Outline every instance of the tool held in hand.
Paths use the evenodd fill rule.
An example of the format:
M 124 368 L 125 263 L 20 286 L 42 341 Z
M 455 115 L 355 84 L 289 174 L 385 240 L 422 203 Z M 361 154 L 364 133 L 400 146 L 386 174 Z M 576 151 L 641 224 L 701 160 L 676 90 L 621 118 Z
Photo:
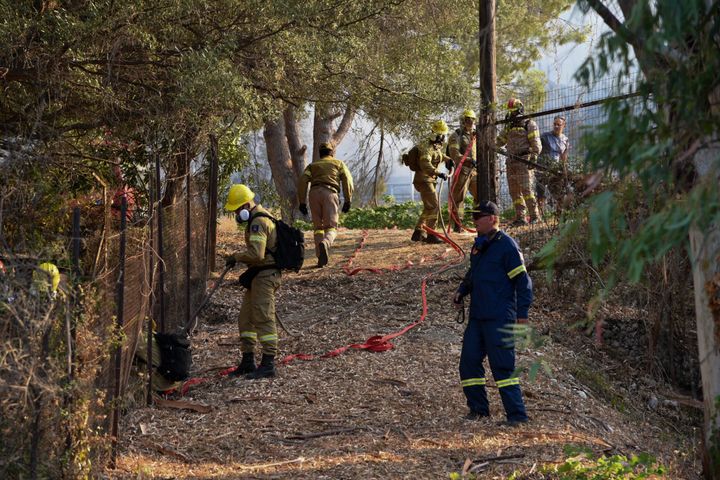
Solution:
M 206 305 L 222 283 L 227 273 L 232 269 L 234 265 L 230 265 L 225 267 L 219 278 L 216 280 L 214 285 L 203 299 L 195 312 L 192 316 L 190 320 L 190 325 L 186 325 L 185 331 L 187 335 L 188 334 L 197 328 L 197 317 L 202 310 Z

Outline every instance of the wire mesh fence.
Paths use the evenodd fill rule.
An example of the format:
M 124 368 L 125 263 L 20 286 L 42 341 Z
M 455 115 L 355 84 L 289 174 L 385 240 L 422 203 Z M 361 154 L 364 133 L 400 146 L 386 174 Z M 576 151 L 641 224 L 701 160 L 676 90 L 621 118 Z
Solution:
M 169 178 L 160 167 L 160 199 L 150 199 L 148 185 L 114 185 L 100 180 L 91 193 L 70 200 L 63 207 L 57 235 L 45 243 L 57 246 L 39 251 L 23 251 L 33 231 L 16 228 L 31 214 L 23 189 L 4 181 L 0 186 L 4 200 L 0 220 L 0 330 L 4 355 L 0 361 L 3 382 L 0 386 L 0 427 L 4 440 L 0 449 L 0 473 L 4 478 L 17 477 L 39 478 L 59 464 L 69 445 L 75 449 L 73 458 L 103 459 L 112 454 L 107 439 L 117 442 L 116 421 L 129 398 L 126 391 L 137 346 L 144 343 L 143 331 L 154 318 L 164 317 L 168 322 L 155 322 L 155 330 L 173 331 L 186 327 L 204 296 L 210 255 L 215 253 L 208 245 L 209 205 L 218 199 L 209 190 L 206 163 L 216 159 L 202 157 L 181 179 L 182 189 L 175 189 L 172 200 L 167 195 Z M 48 261 L 59 267 L 59 285 L 54 289 L 37 266 Z M 91 467 L 67 464 L 66 477 L 82 476 Z M 122 198 L 128 206 L 125 223 L 119 204 Z M 32 432 L 29 436 L 12 435 L 17 430 Z M 66 411 L 64 416 L 57 415 L 58 405 Z M 164 297 L 164 310 L 155 300 Z M 166 273 L 161 283 L 160 268 Z M 161 211 L 165 222 L 159 222 Z

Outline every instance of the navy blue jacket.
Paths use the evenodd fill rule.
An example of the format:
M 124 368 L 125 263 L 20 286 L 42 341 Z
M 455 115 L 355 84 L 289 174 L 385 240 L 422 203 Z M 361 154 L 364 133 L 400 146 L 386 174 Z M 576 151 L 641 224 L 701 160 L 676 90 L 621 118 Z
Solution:
M 521 252 L 516 242 L 501 230 L 485 236 L 477 237 L 473 246 L 470 261 L 470 268 L 457 291 L 463 296 L 471 294 L 470 309 L 470 319 L 485 320 L 499 320 L 514 322 L 518 318 L 528 318 L 528 311 L 532 301 L 532 282 L 526 270 Z

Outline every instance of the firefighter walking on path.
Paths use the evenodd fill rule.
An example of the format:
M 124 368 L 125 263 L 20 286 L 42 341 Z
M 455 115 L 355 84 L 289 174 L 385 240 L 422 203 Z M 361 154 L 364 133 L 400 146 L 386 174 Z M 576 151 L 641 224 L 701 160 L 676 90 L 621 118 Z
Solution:
M 463 308 L 463 298 L 470 294 L 469 321 L 464 334 L 459 368 L 461 383 L 470 411 L 466 418 L 475 420 L 490 416 L 483 362 L 487 355 L 494 379 L 499 391 L 506 414 L 507 424 L 513 426 L 528 421 L 518 377 L 514 376 L 515 368 L 515 355 L 513 339 L 509 331 L 515 323 L 526 324 L 528 320 L 528 311 L 532 302 L 532 283 L 525 267 L 523 257 L 516 242 L 499 228 L 499 208 L 492 202 L 484 201 L 473 210 L 473 220 L 478 234 L 471 252 L 470 267 L 452 300 L 456 308 Z
M 246 289 L 239 315 L 238 325 L 240 334 L 242 358 L 237 368 L 231 375 L 238 376 L 246 373 L 246 378 L 255 379 L 275 376 L 274 359 L 278 352 L 278 340 L 275 309 L 275 294 L 281 283 L 281 272 L 277 267 L 273 256 L 277 243 L 276 227 L 272 219 L 257 214 L 269 214 L 262 206 L 254 202 L 254 194 L 245 184 L 234 184 L 230 189 L 225 207 L 226 211 L 234 212 L 236 221 L 240 225 L 246 224 L 245 235 L 246 250 L 226 256 L 226 267 L 233 267 L 239 262 L 247 265 L 248 269 L 240 276 L 240 282 Z M 262 351 L 262 357 L 260 365 L 256 367 L 254 356 L 255 347 L 259 341 Z
M 460 117 L 461 127 L 451 133 L 448 142 L 449 155 L 455 167 L 459 169 L 450 190 L 450 205 L 451 213 L 450 217 L 453 230 L 457 233 L 463 232 L 461 225 L 464 213 L 464 202 L 469 188 L 472 196 L 474 205 L 478 203 L 476 173 L 476 155 L 475 126 L 476 116 L 473 110 L 467 108 Z
M 422 225 L 434 228 L 436 224 L 439 211 L 439 204 L 436 192 L 436 185 L 437 177 L 447 181 L 447 175 L 437 170 L 446 157 L 443 152 L 445 137 L 448 132 L 448 127 L 445 121 L 439 119 L 431 125 L 432 134 L 428 141 L 417 144 L 418 156 L 418 167 L 414 174 L 413 183 L 414 188 L 419 192 L 423 205 L 423 209 L 411 238 L 412 241 L 423 241 L 427 243 L 443 243 L 440 239 L 432 235 L 428 236 Z
M 353 191 L 353 180 L 349 170 L 343 161 L 333 157 L 335 147 L 332 142 L 324 142 L 319 145 L 319 158 L 306 167 L 298 182 L 298 200 L 300 212 L 304 215 L 308 214 L 307 202 L 308 192 L 308 185 L 310 185 L 309 197 L 310 207 L 314 229 L 314 235 L 315 249 L 318 260 L 317 267 L 324 267 L 329 262 L 330 250 L 336 236 L 340 208 L 339 199 L 339 194 L 341 187 L 344 195 L 344 201 L 341 211 L 346 214 L 351 207 L 351 203 Z
M 530 222 L 535 224 L 539 219 L 539 214 L 536 199 L 533 193 L 533 173 L 526 164 L 517 160 L 535 160 L 541 151 L 541 145 L 538 127 L 535 121 L 523 117 L 524 107 L 520 100 L 512 98 L 507 103 L 510 121 L 498 138 L 498 146 L 506 145 L 507 152 L 506 171 L 508 186 L 515 210 L 515 218 L 513 222 L 514 226 L 525 225 L 529 222 L 526 217 L 529 210 Z

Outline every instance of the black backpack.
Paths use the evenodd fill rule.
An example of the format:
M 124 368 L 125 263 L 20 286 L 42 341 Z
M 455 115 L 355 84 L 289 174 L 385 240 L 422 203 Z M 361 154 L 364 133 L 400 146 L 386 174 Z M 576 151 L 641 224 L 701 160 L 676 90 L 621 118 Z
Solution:
M 159 348 L 161 361 L 157 370 L 162 376 L 171 381 L 183 381 L 188 378 L 192 364 L 189 339 L 184 334 L 170 333 L 155 333 L 155 339 Z
M 275 252 L 271 252 L 275 260 L 276 266 L 282 270 L 290 270 L 298 273 L 303 264 L 305 251 L 304 240 L 304 235 L 302 231 L 285 223 L 265 213 L 260 212 L 255 214 L 251 217 L 250 222 L 254 219 L 260 217 L 266 217 L 273 221 L 276 227 L 277 243 Z
M 420 170 L 419 163 L 419 150 L 417 146 L 413 146 L 410 150 L 402 155 L 400 160 L 401 164 L 402 164 L 410 168 L 411 171 L 416 172 Z

